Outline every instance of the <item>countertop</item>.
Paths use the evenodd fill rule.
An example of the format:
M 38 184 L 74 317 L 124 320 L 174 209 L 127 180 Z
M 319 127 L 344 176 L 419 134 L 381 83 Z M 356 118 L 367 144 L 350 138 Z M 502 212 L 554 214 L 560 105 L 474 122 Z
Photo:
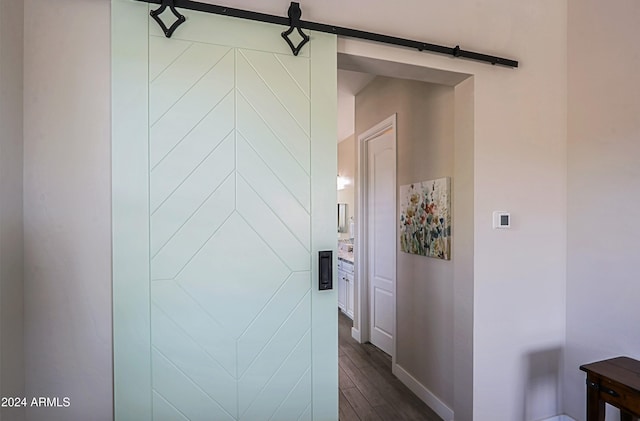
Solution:
M 338 250 L 338 259 L 349 263 L 354 263 L 354 256 L 353 252 L 349 252 Z

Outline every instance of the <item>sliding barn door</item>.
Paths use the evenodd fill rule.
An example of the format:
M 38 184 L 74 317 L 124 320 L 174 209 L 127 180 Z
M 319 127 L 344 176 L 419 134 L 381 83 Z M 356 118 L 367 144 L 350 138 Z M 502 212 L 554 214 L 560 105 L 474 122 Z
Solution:
M 188 20 L 167 40 L 148 13 L 159 5 L 129 0 L 113 0 L 113 245 L 115 414 L 117 420 L 337 420 L 337 299 L 334 291 L 318 291 L 317 251 L 335 249 L 336 99 L 336 37 L 311 32 L 311 41 L 296 58 L 280 36 L 284 27 L 183 10 Z

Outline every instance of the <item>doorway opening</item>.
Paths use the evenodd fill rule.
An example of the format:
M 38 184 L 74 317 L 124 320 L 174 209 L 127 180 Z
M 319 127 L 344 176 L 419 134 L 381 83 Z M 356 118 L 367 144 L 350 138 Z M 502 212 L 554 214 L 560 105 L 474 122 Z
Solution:
M 339 138 L 339 177 L 353 173 L 353 206 L 348 215 L 353 218 L 353 230 L 347 238 L 354 250 L 353 299 L 353 322 L 340 314 L 340 383 L 345 378 L 341 361 L 352 357 L 344 352 L 342 342 L 348 339 L 371 349 L 385 349 L 385 345 L 374 347 L 376 340 L 374 308 L 370 272 L 369 256 L 371 229 L 365 222 L 369 214 L 366 162 L 368 158 L 367 142 L 384 133 L 385 118 L 397 113 L 398 135 L 396 179 L 393 183 L 393 215 L 387 228 L 394 239 L 388 245 L 397 261 L 394 271 L 398 293 L 392 295 L 392 328 L 388 336 L 392 341 L 390 347 L 386 347 L 391 375 L 407 387 L 442 419 L 451 421 L 455 405 L 465 412 L 472 407 L 472 381 L 466 386 L 458 380 L 472 377 L 472 346 L 473 317 L 470 311 L 473 302 L 473 260 L 473 204 L 473 79 L 471 75 L 404 63 L 388 49 L 388 61 L 379 56 L 373 57 L 367 46 L 357 41 L 340 40 L 338 59 L 338 97 L 344 101 L 345 89 L 352 89 L 353 134 Z M 401 252 L 397 233 L 399 206 L 397 195 L 401 185 L 448 176 L 451 181 L 451 206 L 454 222 L 451 254 L 452 260 L 441 260 Z M 340 160 L 345 149 L 352 153 L 355 169 L 346 172 Z M 345 323 L 352 323 L 350 339 L 343 332 Z M 410 119 L 417 121 L 416 128 L 409 130 L 406 124 Z M 465 372 L 455 374 L 453 368 L 462 363 Z M 399 109 L 385 105 L 402 102 Z M 412 93 L 415 99 L 397 100 L 396 97 L 410 98 Z M 339 120 L 345 109 L 339 105 Z M 339 201 L 348 202 L 339 191 Z M 358 363 L 367 365 L 354 356 Z M 360 47 L 364 53 L 355 53 Z M 424 91 L 416 89 L 423 84 Z

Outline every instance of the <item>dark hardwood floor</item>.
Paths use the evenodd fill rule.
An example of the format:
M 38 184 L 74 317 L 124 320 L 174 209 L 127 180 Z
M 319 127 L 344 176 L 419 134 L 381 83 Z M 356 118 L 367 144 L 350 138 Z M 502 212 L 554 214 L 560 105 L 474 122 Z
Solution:
M 360 344 L 351 337 L 352 321 L 339 311 L 339 417 L 340 421 L 374 420 L 379 421 L 441 421 L 443 420 L 418 398 L 391 373 L 391 357 L 371 344 Z

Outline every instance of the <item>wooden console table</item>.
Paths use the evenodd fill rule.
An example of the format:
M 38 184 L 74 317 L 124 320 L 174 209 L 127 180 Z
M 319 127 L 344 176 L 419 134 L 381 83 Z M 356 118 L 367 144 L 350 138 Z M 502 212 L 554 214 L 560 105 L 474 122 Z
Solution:
M 618 357 L 580 366 L 580 370 L 587 372 L 587 421 L 605 421 L 605 402 L 620 409 L 620 421 L 638 421 L 640 417 L 640 361 L 625 357 Z

